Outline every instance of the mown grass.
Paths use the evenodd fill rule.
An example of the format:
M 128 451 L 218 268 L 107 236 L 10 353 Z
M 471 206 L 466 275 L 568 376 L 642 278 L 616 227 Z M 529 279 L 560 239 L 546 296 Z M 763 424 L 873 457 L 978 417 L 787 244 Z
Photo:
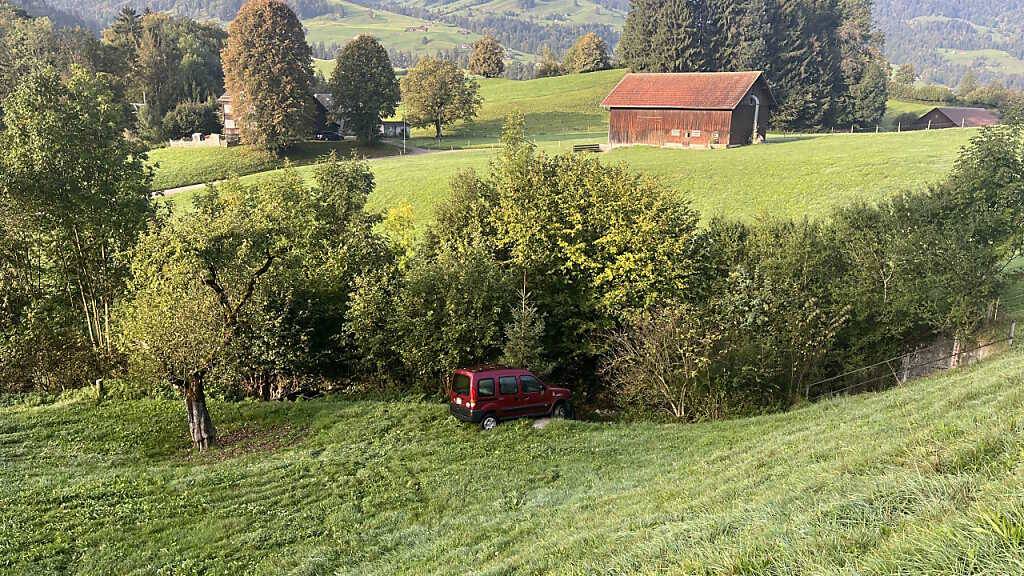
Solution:
M 960 149 L 977 132 L 971 129 L 890 134 L 849 134 L 772 137 L 767 145 L 723 150 L 676 150 L 642 147 L 617 149 L 600 157 L 605 162 L 622 162 L 639 171 L 650 174 L 691 201 L 706 219 L 717 216 L 747 221 L 764 216 L 823 218 L 835 207 L 859 201 L 874 202 L 904 190 L 920 190 L 942 179 L 949 171 Z M 372 160 L 371 164 L 378 186 L 370 198 L 368 209 L 379 213 L 405 202 L 412 206 L 418 227 L 431 223 L 436 204 L 448 196 L 451 177 L 467 168 L 485 173 L 496 150 L 483 148 L 450 152 L 440 152 Z M 595 140 L 538 140 L 540 148 L 550 153 L 568 152 L 574 142 Z M 186 193 L 168 199 L 181 207 L 187 207 L 190 195 Z M 243 177 L 248 182 L 278 176 L 275 171 Z M 309 178 L 313 170 L 304 166 L 298 172 Z
M 291 148 L 280 157 L 245 146 L 225 148 L 162 148 L 149 151 L 149 163 L 155 169 L 153 190 L 162 190 L 221 180 L 228 178 L 278 169 L 288 163 L 298 166 L 312 163 L 323 156 L 335 152 L 344 157 L 354 153 L 366 157 L 375 157 L 395 154 L 399 151 L 390 145 L 382 145 L 371 148 L 358 147 L 353 141 L 339 142 L 311 142 L 301 143 Z
M 574 574 L 1019 574 L 1024 560 L 1024 354 L 1010 353 L 987 363 L 884 393 L 825 402 L 778 415 L 699 425 L 556 422 L 540 431 L 523 422 L 506 424 L 489 434 L 451 420 L 442 404 L 327 400 L 292 403 L 213 404 L 212 410 L 227 446 L 201 456 L 187 452 L 183 409 L 177 400 L 111 401 L 98 405 L 87 398 L 46 406 L 0 407 L 0 571 L 12 574 Z
M 473 146 L 496 143 L 505 117 L 511 111 L 521 111 L 525 116 L 527 130 L 533 136 L 561 137 L 570 138 L 580 133 L 599 135 L 601 142 L 607 139 L 608 112 L 599 106 L 601 102 L 625 74 L 626 70 L 608 70 L 599 72 L 523 81 L 515 81 L 504 79 L 480 79 L 480 95 L 484 101 L 477 118 L 471 123 L 458 125 L 446 132 L 447 138 L 438 144 L 433 141 L 433 132 L 427 129 L 413 131 L 414 141 L 418 146 L 443 148 Z

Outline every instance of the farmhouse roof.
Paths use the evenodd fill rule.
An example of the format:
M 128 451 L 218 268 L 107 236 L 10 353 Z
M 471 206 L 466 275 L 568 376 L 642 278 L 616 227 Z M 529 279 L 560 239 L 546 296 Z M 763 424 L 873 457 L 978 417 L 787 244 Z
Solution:
M 935 109 L 944 115 L 957 126 L 976 127 L 980 127 L 994 125 L 1000 123 L 1000 116 L 995 112 L 982 108 L 956 107 L 939 107 Z
M 731 110 L 737 108 L 745 97 L 759 80 L 763 82 L 764 74 L 760 71 L 742 72 L 694 73 L 631 73 L 626 75 L 603 101 L 602 106 L 609 108 L 668 108 L 720 110 Z
M 331 93 L 318 93 L 313 95 L 323 108 L 329 111 L 334 111 L 333 97 Z

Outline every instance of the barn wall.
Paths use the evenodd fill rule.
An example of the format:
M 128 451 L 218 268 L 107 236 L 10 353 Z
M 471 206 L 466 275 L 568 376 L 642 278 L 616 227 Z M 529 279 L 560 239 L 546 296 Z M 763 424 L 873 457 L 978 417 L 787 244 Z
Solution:
M 744 102 L 733 112 L 730 145 L 743 145 L 750 144 L 753 140 L 752 136 L 755 107 L 746 103 L 748 99 L 744 97 Z M 767 129 L 770 118 L 771 95 L 759 82 L 751 92 L 760 98 L 761 104 L 758 125 L 758 132 L 764 140 L 767 135 Z
M 631 109 L 612 109 L 610 113 L 609 134 L 609 143 L 614 146 L 639 144 L 657 146 L 695 146 L 726 145 L 730 144 L 730 133 L 732 125 L 732 111 L 724 110 Z

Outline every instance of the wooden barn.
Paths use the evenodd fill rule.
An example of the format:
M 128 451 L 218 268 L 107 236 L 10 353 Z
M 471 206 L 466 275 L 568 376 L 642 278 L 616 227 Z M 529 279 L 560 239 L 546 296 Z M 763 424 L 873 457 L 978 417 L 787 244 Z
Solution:
M 1001 123 L 998 113 L 982 108 L 952 107 L 936 107 L 914 122 L 913 129 L 917 130 L 982 127 L 995 125 Z
M 612 147 L 635 145 L 714 148 L 738 146 L 764 141 L 771 112 L 776 103 L 764 74 L 760 71 L 712 73 L 628 73 L 604 100 L 601 105 L 610 110 L 609 143 Z

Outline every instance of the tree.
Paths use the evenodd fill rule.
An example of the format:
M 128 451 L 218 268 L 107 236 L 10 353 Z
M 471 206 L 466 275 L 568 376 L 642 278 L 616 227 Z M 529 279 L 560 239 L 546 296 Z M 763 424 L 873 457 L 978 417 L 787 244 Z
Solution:
M 466 75 L 452 62 L 431 57 L 425 57 L 401 79 L 401 91 L 407 117 L 411 125 L 418 127 L 434 126 L 436 140 L 441 140 L 443 127 L 448 126 L 459 120 L 469 121 L 475 118 L 482 101 L 478 93 L 478 84 Z
M 394 114 L 401 95 L 392 65 L 386 51 L 377 39 L 367 35 L 359 35 L 345 46 L 337 55 L 336 66 L 332 74 L 329 86 L 336 106 L 336 112 L 346 129 L 351 129 L 362 143 L 371 143 L 378 137 L 381 120 Z
M 536 78 L 556 77 L 561 76 L 564 72 L 561 62 L 559 61 L 549 47 L 545 46 L 542 51 L 540 59 L 536 65 L 534 74 Z
M 548 360 L 544 346 L 545 325 L 543 317 L 537 310 L 530 300 L 530 296 L 525 287 L 520 293 L 520 304 L 513 309 L 511 320 L 505 330 L 505 344 L 503 349 L 501 362 L 508 366 L 526 369 L 540 376 L 546 376 L 554 369 L 554 364 Z
M 885 115 L 889 95 L 886 69 L 880 63 L 872 62 L 867 65 L 859 82 L 851 89 L 851 97 L 853 101 L 853 121 L 860 126 L 877 126 Z
M 610 67 L 607 44 L 601 37 L 591 31 L 579 39 L 566 55 L 564 68 L 573 73 L 583 73 L 604 70 Z
M 470 57 L 468 69 L 470 73 L 488 78 L 498 78 L 504 73 L 505 67 L 504 61 L 505 55 L 505 50 L 493 36 L 488 35 L 473 43 L 473 51 Z
M 33 262 L 35 293 L 30 300 L 35 308 L 57 311 L 49 317 L 69 322 L 58 328 L 79 336 L 87 345 L 92 357 L 92 366 L 76 377 L 84 379 L 101 374 L 111 366 L 115 353 L 109 317 L 123 290 L 127 272 L 123 259 L 155 211 L 150 192 L 151 170 L 145 166 L 145 153 L 123 137 L 126 121 L 108 77 L 94 75 L 76 67 L 65 81 L 55 69 L 48 68 L 30 74 L 4 102 L 6 128 L 0 135 L 0 213 L 0 225 L 22 243 L 25 264 Z
M 914 86 L 918 79 L 918 75 L 912 64 L 902 64 L 896 68 L 890 83 L 889 91 L 892 96 L 898 98 L 912 98 L 913 94 Z
M 318 167 L 313 188 L 307 188 L 296 173 L 287 173 L 282 179 L 247 186 L 235 181 L 205 190 L 196 198 L 194 211 L 155 225 L 145 234 L 133 258 L 130 297 L 119 311 L 123 344 L 140 370 L 163 378 L 184 396 L 193 445 L 203 450 L 216 441 L 216 432 L 206 404 L 208 386 L 219 380 L 229 385 L 243 384 L 245 394 L 266 399 L 282 397 L 287 383 L 300 378 L 339 375 L 338 366 L 354 357 L 345 328 L 348 299 L 358 276 L 387 266 L 383 241 L 371 231 L 376 220 L 362 210 L 373 181 L 369 168 L 361 162 L 338 162 L 333 158 Z
M 709 416 L 718 400 L 714 392 L 714 372 L 717 364 L 726 353 L 728 342 L 727 333 L 709 311 L 682 307 L 661 310 L 643 315 L 615 334 L 609 346 L 610 353 L 602 369 L 616 395 L 620 405 L 627 409 L 662 412 L 676 419 L 692 421 Z
M 287 4 L 279 0 L 248 0 L 228 28 L 229 36 L 222 57 L 227 91 L 231 98 L 242 140 L 257 147 L 271 151 L 280 151 L 306 137 L 312 129 L 315 110 L 311 90 L 313 75 L 311 53 L 301 22 Z
M 981 87 L 976 73 L 972 70 L 968 70 L 964 75 L 957 88 L 957 96 L 962 99 L 965 100 L 969 99 L 972 94 Z

